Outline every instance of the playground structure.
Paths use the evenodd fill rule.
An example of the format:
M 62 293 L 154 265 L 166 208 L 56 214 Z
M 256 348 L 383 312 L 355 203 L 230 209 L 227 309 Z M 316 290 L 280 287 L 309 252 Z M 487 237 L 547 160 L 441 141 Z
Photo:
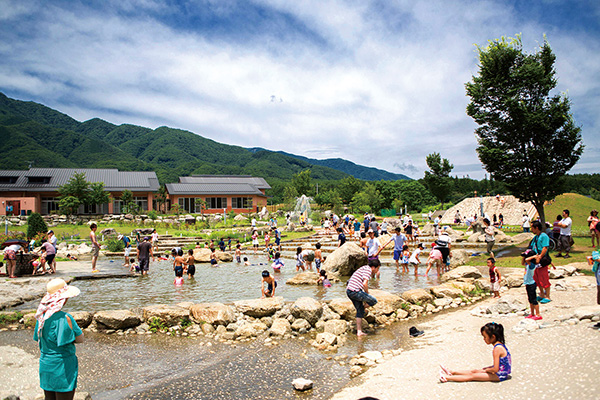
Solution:
M 498 218 L 501 213 L 503 216 L 505 225 L 521 225 L 523 221 L 523 215 L 527 214 L 532 221 L 538 216 L 537 211 L 531 202 L 521 202 L 515 197 L 511 195 L 505 195 L 503 196 L 493 197 L 489 196 L 468 198 L 463 200 L 446 211 L 441 219 L 441 224 L 450 224 L 454 222 L 456 211 L 460 212 L 462 222 L 468 217 L 481 216 L 481 208 L 483 204 L 483 213 L 491 219 L 495 213 Z

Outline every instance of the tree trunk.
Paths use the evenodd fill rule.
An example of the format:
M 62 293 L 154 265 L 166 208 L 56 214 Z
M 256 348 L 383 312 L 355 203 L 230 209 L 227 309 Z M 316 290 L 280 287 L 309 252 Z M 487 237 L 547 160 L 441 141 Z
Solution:
M 545 232 L 545 216 L 544 205 L 544 201 L 539 202 L 535 201 L 533 203 L 538 213 L 542 227 L 542 231 Z

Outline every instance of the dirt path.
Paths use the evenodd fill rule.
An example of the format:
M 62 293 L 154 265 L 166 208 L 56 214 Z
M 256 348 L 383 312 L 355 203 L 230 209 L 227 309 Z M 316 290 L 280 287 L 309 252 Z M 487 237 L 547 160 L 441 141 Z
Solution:
M 562 325 L 557 322 L 572 314 L 577 307 L 595 305 L 596 288 L 577 291 L 553 291 L 553 302 L 542 306 L 543 322 L 551 326 L 525 333 L 514 333 L 512 328 L 524 318 L 517 316 L 491 318 L 471 315 L 472 307 L 441 316 L 419 327 L 426 331 L 425 335 L 414 340 L 423 345 L 419 348 L 407 351 L 373 368 L 357 379 L 356 385 L 347 387 L 334 396 L 333 400 L 354 400 L 369 395 L 381 400 L 418 399 L 471 399 L 475 398 L 504 399 L 600 399 L 600 346 L 600 331 L 591 329 L 592 322 L 586 319 L 575 325 Z M 512 355 L 513 365 L 512 379 L 501 383 L 438 383 L 440 362 L 453 369 L 465 369 L 480 368 L 491 364 L 491 346 L 485 345 L 479 332 L 481 326 L 490 321 L 501 323 L 505 326 L 507 345 Z M 526 302 L 525 288 L 515 288 L 507 292 Z M 477 305 L 490 304 L 495 300 L 489 299 Z M 579 277 L 570 279 L 589 279 L 592 283 L 593 277 Z

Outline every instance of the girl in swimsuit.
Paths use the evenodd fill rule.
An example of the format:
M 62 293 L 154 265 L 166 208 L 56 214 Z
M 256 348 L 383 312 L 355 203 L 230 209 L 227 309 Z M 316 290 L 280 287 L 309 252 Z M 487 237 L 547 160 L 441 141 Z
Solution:
M 181 249 L 177 250 L 173 249 L 173 255 L 174 259 L 173 264 L 173 269 L 175 272 L 176 278 L 179 271 L 181 274 L 180 276 L 184 275 L 183 274 L 183 268 L 184 260 L 182 256 L 183 256 L 183 252 Z
M 441 365 L 440 378 L 441 383 L 451 381 L 457 382 L 480 381 L 492 381 L 496 382 L 503 381 L 509 378 L 511 373 L 511 356 L 505 344 L 503 325 L 493 322 L 485 324 L 481 329 L 481 333 L 486 344 L 493 344 L 493 365 L 486 368 L 467 371 L 458 371 L 450 370 Z

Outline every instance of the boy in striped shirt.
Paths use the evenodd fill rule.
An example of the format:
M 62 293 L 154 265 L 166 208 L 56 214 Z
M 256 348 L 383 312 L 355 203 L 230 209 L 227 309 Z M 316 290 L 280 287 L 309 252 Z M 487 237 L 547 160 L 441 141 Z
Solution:
M 348 281 L 346 293 L 352 302 L 356 310 L 357 336 L 361 337 L 367 335 L 362 330 L 362 322 L 365 312 L 365 302 L 367 306 L 374 306 L 377 302 L 376 298 L 368 294 L 368 281 L 379 272 L 380 262 L 378 259 L 370 259 L 368 264 L 356 270 Z

